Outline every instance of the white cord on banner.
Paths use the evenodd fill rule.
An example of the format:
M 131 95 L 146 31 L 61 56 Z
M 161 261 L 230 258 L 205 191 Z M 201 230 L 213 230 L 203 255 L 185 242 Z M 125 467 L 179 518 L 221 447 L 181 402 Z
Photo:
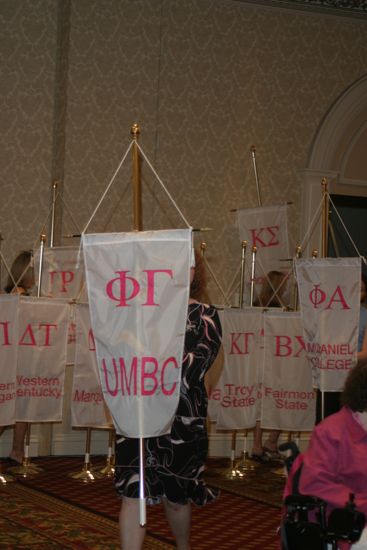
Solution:
M 66 211 L 70 217 L 72 221 L 77 229 L 78 233 L 80 233 L 81 232 L 79 227 L 72 214 L 66 203 L 61 195 L 58 194 L 56 197 L 56 198 L 59 196 L 63 205 L 64 205 Z
M 32 264 L 33 260 L 33 254 L 29 262 L 24 269 L 17 280 L 14 279 L 13 275 L 9 266 L 5 260 L 5 259 L 1 251 L 0 252 L 0 259 L 3 263 L 10 278 L 15 288 L 18 288 L 18 285 L 29 268 Z
M 189 229 L 191 226 L 173 199 L 173 198 L 158 175 L 154 168 L 145 154 L 143 150 L 138 142 L 136 142 L 136 144 L 145 160 L 150 168 L 154 174 L 169 198 L 182 218 L 186 224 Z
M 241 270 L 241 262 L 240 262 L 234 275 L 229 285 L 226 293 L 229 298 L 232 297 L 233 293 L 237 290 L 240 285 L 240 281 L 239 283 L 238 280 L 236 285 L 236 280 L 237 280 Z
M 124 155 L 118 166 L 101 198 L 98 203 L 90 218 L 82 232 L 83 233 L 85 233 L 87 229 L 94 217 L 96 213 L 108 192 L 114 181 L 121 167 L 125 161 L 128 154 L 131 148 L 134 143 L 132 140 Z
M 17 286 L 16 281 L 15 281 L 10 269 L 1 251 L 0 252 L 0 261 L 1 259 L 6 269 L 8 275 L 11 279 L 15 287 Z M 28 269 L 28 265 L 27 268 L 25 269 Z
M 313 226 L 315 221 L 320 214 L 324 199 L 322 198 L 318 207 L 315 212 L 308 229 L 305 234 L 304 238 L 300 245 L 301 249 L 303 249 L 305 243 L 308 239 L 310 234 L 314 227 Z
M 204 255 L 204 260 L 205 264 L 214 280 L 218 288 L 222 294 L 225 300 L 226 305 L 230 305 L 230 301 L 228 297 L 225 292 L 221 286 L 212 269 L 205 256 Z
M 273 293 L 269 299 L 267 304 L 260 304 L 264 307 L 269 307 L 269 305 L 274 298 L 277 298 L 283 307 L 287 309 L 287 307 L 283 301 L 278 295 L 279 290 L 287 283 L 293 273 L 293 268 L 285 269 L 281 271 L 285 275 L 280 283 L 277 288 L 275 288 L 268 276 L 268 272 L 267 274 L 261 261 L 260 257 L 256 257 L 256 262 L 260 265 L 260 269 L 265 273 L 265 278 L 267 281 Z

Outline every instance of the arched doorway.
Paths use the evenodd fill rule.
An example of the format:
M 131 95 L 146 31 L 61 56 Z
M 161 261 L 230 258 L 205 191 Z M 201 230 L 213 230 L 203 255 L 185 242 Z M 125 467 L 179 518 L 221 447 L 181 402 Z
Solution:
M 367 206 L 367 74 L 356 81 L 341 94 L 327 112 L 318 129 L 311 145 L 306 168 L 301 172 L 302 184 L 301 242 L 312 226 L 313 229 L 303 248 L 304 255 L 308 257 L 313 249 L 321 250 L 321 214 L 320 207 L 322 192 L 321 184 L 322 178 L 326 177 L 328 181 L 328 191 L 333 196 L 338 196 L 338 201 L 346 217 L 351 219 L 357 227 L 363 222 L 367 234 L 367 212 L 362 205 Z M 364 251 L 360 252 L 365 255 L 367 251 L 367 237 Z M 358 206 L 357 210 L 353 211 L 353 205 Z M 358 209 L 359 220 L 355 218 Z

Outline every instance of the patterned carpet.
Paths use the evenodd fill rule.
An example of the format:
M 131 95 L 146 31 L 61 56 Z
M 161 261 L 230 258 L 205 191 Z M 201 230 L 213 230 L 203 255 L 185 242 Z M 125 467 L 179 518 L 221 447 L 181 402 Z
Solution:
M 88 483 L 75 479 L 69 474 L 83 472 L 83 457 L 46 457 L 32 460 L 44 470 L 35 476 L 26 478 L 17 476 L 17 482 L 0 485 L 0 549 L 76 549 L 115 550 L 119 548 L 117 520 L 120 506 L 120 502 L 115 495 L 111 478 L 106 477 Z M 229 461 L 217 460 L 208 464 L 207 483 L 222 488 L 221 498 L 203 508 L 193 507 L 192 536 L 191 541 L 193 550 L 208 550 L 214 548 L 218 550 L 275 550 L 277 546 L 276 530 L 279 524 L 281 495 L 284 484 L 284 477 L 267 466 L 257 466 L 245 473 L 245 477 L 228 479 Z M 147 507 L 148 528 L 144 550 L 170 550 L 175 547 L 161 506 Z M 97 472 L 106 465 L 104 459 L 96 456 L 92 461 L 92 470 Z

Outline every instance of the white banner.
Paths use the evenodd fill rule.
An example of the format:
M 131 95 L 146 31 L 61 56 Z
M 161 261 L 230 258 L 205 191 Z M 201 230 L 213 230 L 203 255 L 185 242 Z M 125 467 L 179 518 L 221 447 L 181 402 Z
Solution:
M 104 400 L 100 382 L 96 354 L 95 343 L 90 321 L 89 304 L 75 304 L 76 338 L 76 350 L 73 375 L 73 381 L 71 405 L 71 426 L 84 427 L 112 428 L 112 419 Z
M 327 258 L 323 259 L 296 259 L 296 268 L 300 307 L 302 318 L 304 337 L 307 353 L 312 365 L 314 387 L 318 388 L 323 391 L 341 391 L 346 377 L 349 371 L 356 363 L 360 306 L 361 264 L 360 258 Z
M 83 289 L 85 286 L 85 280 L 83 256 L 79 247 L 57 247 L 47 248 L 45 247 L 43 253 L 42 278 L 41 295 L 47 297 L 67 299 L 71 300 L 79 298 L 81 300 L 86 299 L 86 290 L 83 294 Z M 34 250 L 34 264 L 36 279 L 38 282 L 39 273 L 40 253 L 40 249 Z
M 57 247 L 47 248 L 45 247 L 43 253 L 42 275 L 41 288 L 41 296 L 52 298 L 58 298 L 69 300 L 87 301 L 87 292 L 86 288 L 83 256 L 80 247 Z M 67 364 L 72 364 L 75 356 L 75 323 L 71 319 L 68 330 Z M 39 281 L 40 248 L 34 251 L 34 265 L 36 281 Z
M 15 421 L 16 385 L 16 370 L 18 346 L 17 347 L 19 295 L 10 295 L 2 294 L 0 297 L 0 426 L 12 425 Z
M 256 280 L 257 292 L 259 292 L 265 274 L 273 270 L 284 271 L 284 259 L 289 258 L 289 250 L 287 220 L 287 205 L 274 205 L 248 209 L 241 209 L 237 210 L 237 219 L 240 241 L 247 241 L 249 251 L 255 246 L 256 248 Z
M 152 437 L 169 432 L 178 403 L 189 293 L 191 250 L 191 230 L 169 230 L 130 233 L 86 235 L 82 236 L 91 317 L 103 394 L 112 415 L 117 433 L 131 437 Z
M 287 431 L 311 431 L 315 423 L 316 395 L 313 389 L 311 368 L 305 350 L 300 312 L 284 312 L 272 310 L 264 313 L 264 369 L 262 389 L 261 426 L 268 429 L 275 429 Z
M 219 312 L 222 328 L 222 342 L 224 354 L 224 365 L 222 373 L 217 385 L 209 388 L 208 394 L 209 400 L 209 406 L 208 410 L 211 420 L 216 421 L 218 429 L 249 429 L 254 427 L 260 413 L 260 381 L 262 377 L 262 359 L 263 355 L 262 342 L 262 329 L 263 315 L 262 310 L 251 308 L 245 308 L 241 310 L 227 309 Z
M 19 308 L 17 382 L 16 421 L 35 422 L 61 421 L 65 370 L 66 364 L 66 347 L 69 312 L 69 305 L 64 302 L 43 298 L 20 297 Z

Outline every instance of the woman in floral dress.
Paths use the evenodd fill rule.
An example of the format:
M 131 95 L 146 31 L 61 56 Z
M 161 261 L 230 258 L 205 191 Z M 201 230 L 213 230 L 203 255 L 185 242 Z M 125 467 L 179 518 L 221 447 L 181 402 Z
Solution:
M 217 310 L 213 307 L 198 302 L 195 298 L 202 296 L 205 289 L 205 277 L 202 259 L 196 254 L 196 267 L 192 273 L 182 368 L 180 394 L 178 406 L 170 434 L 145 439 L 145 493 L 148 505 L 163 502 L 167 518 L 179 550 L 190 550 L 191 501 L 197 505 L 203 505 L 217 497 L 217 492 L 207 487 L 203 479 L 204 467 L 208 450 L 208 440 L 206 427 L 207 405 L 207 395 L 204 382 L 205 375 L 214 362 L 221 344 L 221 327 Z M 121 543 L 124 550 L 138 550 L 142 548 L 146 529 L 139 525 L 139 440 L 117 436 L 116 443 L 116 457 L 115 484 L 118 495 L 122 497 L 120 520 Z

